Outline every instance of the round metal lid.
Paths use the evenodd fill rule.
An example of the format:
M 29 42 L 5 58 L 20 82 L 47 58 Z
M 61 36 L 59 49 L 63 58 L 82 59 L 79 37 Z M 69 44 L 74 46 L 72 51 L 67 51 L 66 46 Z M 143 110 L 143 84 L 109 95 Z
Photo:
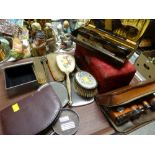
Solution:
M 52 87 L 59 98 L 61 102 L 63 108 L 68 102 L 68 95 L 66 87 L 62 84 L 58 82 L 51 82 L 46 84 L 45 84 L 40 87 L 39 87 L 38 91 L 39 91 L 44 88 L 48 86 L 48 85 L 52 86 Z
M 93 76 L 89 73 L 85 71 L 80 71 L 75 74 L 75 79 L 78 84 L 82 87 L 86 89 L 93 89 L 97 87 L 97 82 Z
M 76 133 L 79 128 L 79 118 L 78 114 L 74 111 L 70 109 L 62 109 L 62 112 L 61 110 L 60 115 L 58 119 L 54 125 L 53 124 L 53 129 L 56 134 L 63 135 L 72 135 Z

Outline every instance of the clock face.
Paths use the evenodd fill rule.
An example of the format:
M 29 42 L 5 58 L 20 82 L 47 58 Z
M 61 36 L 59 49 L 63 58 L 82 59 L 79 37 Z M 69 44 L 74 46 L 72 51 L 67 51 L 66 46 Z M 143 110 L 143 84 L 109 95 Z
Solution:
M 84 71 L 80 71 L 82 72 L 77 72 L 75 76 L 75 78 L 79 85 L 85 88 L 86 89 L 93 89 L 97 87 L 97 82 L 93 76 L 89 73 Z

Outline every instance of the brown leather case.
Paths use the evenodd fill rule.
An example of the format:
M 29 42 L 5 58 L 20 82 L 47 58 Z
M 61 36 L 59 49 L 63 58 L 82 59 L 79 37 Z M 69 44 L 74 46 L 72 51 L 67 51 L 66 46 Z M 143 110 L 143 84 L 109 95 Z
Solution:
M 116 123 L 113 118 L 110 114 L 111 111 L 116 111 L 117 108 L 120 107 L 126 108 L 126 111 L 130 111 L 128 109 L 131 107 L 142 103 L 143 101 L 148 100 L 154 97 L 155 87 L 155 80 L 153 80 L 149 81 L 141 82 L 135 85 L 126 86 L 104 94 L 97 95 L 95 99 L 97 103 L 101 108 L 104 114 L 116 131 L 126 134 L 133 131 L 134 130 L 141 127 L 154 120 L 155 120 L 155 111 L 148 109 L 142 113 L 139 117 L 135 119 L 131 119 L 124 123 L 120 125 L 116 124 Z M 119 113 L 115 113 L 115 117 L 117 114 Z
M 6 108 L 0 112 L 1 120 L 3 131 L 4 134 L 15 135 L 31 135 L 38 134 L 43 131 L 51 125 L 56 118 L 60 110 L 60 101 L 53 89 L 50 86 L 45 88 L 38 92 L 36 92 L 30 96 L 27 97 L 17 102 Z

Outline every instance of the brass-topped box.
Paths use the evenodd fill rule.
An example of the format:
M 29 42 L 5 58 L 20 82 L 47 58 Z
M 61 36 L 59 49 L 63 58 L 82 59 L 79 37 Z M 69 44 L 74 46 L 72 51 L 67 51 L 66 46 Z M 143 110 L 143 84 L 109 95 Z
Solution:
M 150 19 L 92 19 L 87 22 L 85 26 L 79 28 L 72 32 L 72 37 L 75 42 L 81 46 L 87 49 L 89 52 L 102 55 L 105 59 L 109 60 L 112 63 L 114 63 L 118 65 L 123 65 L 126 61 L 137 49 L 141 39 L 143 36 L 150 23 Z

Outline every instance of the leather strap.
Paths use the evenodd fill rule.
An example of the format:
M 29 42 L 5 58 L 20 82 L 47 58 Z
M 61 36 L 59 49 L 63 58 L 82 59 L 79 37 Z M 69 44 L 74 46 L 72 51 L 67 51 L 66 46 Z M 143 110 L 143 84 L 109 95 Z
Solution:
M 137 85 L 132 85 L 118 89 L 114 91 L 99 95 L 95 98 L 99 105 L 108 106 L 106 107 L 118 106 L 126 104 L 139 98 L 146 96 L 155 92 L 155 81 L 153 80 L 150 81 L 138 83 Z

